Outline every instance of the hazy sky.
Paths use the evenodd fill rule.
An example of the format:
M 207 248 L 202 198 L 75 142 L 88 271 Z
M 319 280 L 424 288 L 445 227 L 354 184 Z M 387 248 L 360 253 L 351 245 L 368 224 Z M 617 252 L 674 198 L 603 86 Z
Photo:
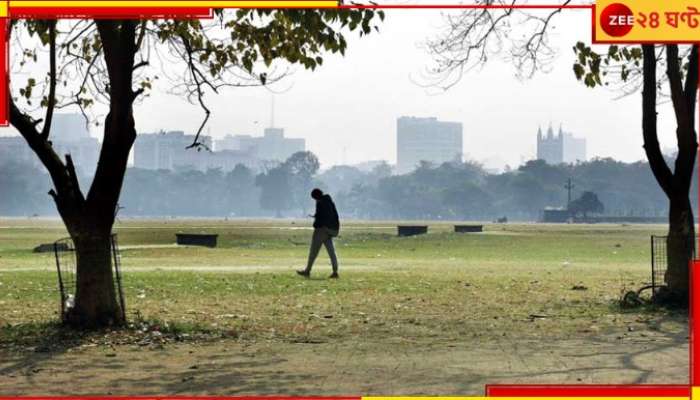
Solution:
M 275 126 L 284 128 L 287 136 L 306 138 L 308 149 L 319 155 L 323 168 L 344 162 L 353 163 L 378 159 L 395 162 L 396 118 L 403 115 L 424 117 L 431 116 L 464 124 L 464 158 L 485 162 L 489 167 L 516 166 L 535 155 L 537 127 L 545 129 L 551 121 L 555 129 L 562 123 L 565 130 L 588 140 L 587 156 L 609 156 L 628 162 L 644 158 L 641 134 L 641 95 L 637 94 L 621 100 L 614 100 L 616 93 L 601 89 L 591 90 L 575 80 L 572 70 L 574 55 L 571 47 L 579 40 L 590 41 L 590 10 L 566 10 L 557 18 L 551 38 L 560 52 L 551 72 L 523 81 L 516 79 L 513 65 L 494 60 L 483 69 L 466 74 L 461 82 L 446 92 L 438 93 L 415 84 L 431 61 L 421 44 L 439 31 L 445 10 L 411 10 L 386 10 L 386 21 L 380 27 L 380 33 L 361 38 L 351 32 L 346 56 L 326 55 L 323 66 L 312 73 L 299 68 L 274 88 L 282 93 L 275 95 Z M 208 95 L 207 99 L 212 112 L 209 128 L 212 136 L 219 137 L 229 134 L 262 135 L 262 130 L 269 125 L 272 93 L 262 88 L 228 89 L 218 96 Z M 135 109 L 138 132 L 180 129 L 192 133 L 197 129 L 202 117 L 201 109 L 161 90 L 155 92 Z M 660 117 L 663 147 L 671 146 L 673 137 L 673 119 L 666 106 Z

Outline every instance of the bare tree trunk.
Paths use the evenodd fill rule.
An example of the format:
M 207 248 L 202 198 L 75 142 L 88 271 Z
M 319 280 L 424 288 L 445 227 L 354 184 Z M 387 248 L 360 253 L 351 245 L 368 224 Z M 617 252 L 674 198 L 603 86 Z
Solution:
M 691 52 L 685 84 L 682 79 L 677 45 L 666 45 L 667 73 L 677 125 L 676 136 L 678 151 L 673 173 L 666 163 L 661 152 L 658 141 L 656 104 L 657 98 L 656 55 L 654 45 L 643 45 L 643 126 L 644 148 L 652 171 L 657 181 L 669 200 L 669 230 L 667 242 L 667 270 L 665 274 L 667 289 L 657 300 L 674 305 L 688 306 L 689 264 L 694 256 L 695 234 L 694 220 L 689 195 L 697 152 L 697 141 L 695 129 L 695 114 L 698 84 L 698 47 L 694 46 Z
M 77 261 L 75 306 L 68 311 L 67 320 L 71 325 L 84 327 L 89 326 L 116 326 L 121 325 L 125 322 L 122 318 L 123 313 L 117 300 L 112 271 L 112 256 L 110 235 L 104 232 L 84 230 L 74 240 Z
M 670 292 L 669 297 L 664 300 L 676 303 L 687 303 L 689 287 L 689 264 L 694 255 L 694 239 L 695 235 L 694 228 L 692 208 L 688 198 L 679 197 L 670 201 L 669 222 L 669 230 L 667 242 L 667 270 L 665 274 L 666 283 Z
M 77 262 L 76 279 L 76 294 L 74 306 L 69 312 L 67 320 L 71 325 L 84 328 L 121 325 L 125 322 L 117 300 L 113 280 L 110 236 L 115 218 L 115 212 L 126 170 L 129 153 L 136 137 L 132 104 L 141 91 L 132 91 L 134 58 L 137 47 L 135 35 L 136 21 L 97 20 L 96 24 L 102 42 L 109 79 L 110 110 L 105 120 L 103 141 L 95 176 L 86 197 L 81 190 L 71 157 L 66 155 L 65 164 L 54 150 L 49 139 L 50 123 L 40 133 L 36 128 L 37 123 L 27 114 L 20 111 L 12 99 L 10 99 L 10 122 L 19 131 L 47 169 L 55 186 L 49 193 L 53 198 L 64 223 L 75 245 Z M 51 36 L 52 71 L 54 70 L 55 44 L 55 35 Z M 47 112 L 47 121 L 53 111 L 53 100 Z M 52 73 L 52 87 L 56 76 Z

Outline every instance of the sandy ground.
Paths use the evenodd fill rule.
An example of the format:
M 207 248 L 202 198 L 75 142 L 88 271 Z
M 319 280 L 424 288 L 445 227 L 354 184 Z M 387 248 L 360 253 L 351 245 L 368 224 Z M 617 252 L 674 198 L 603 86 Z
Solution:
M 670 334 L 656 331 L 644 331 L 622 336 L 593 336 L 581 339 L 549 340 L 544 342 L 507 339 L 476 342 L 462 340 L 445 343 L 420 343 L 400 338 L 386 338 L 379 342 L 343 342 L 305 343 L 271 342 L 242 343 L 229 339 L 203 344 L 191 343 L 169 344 L 162 348 L 143 347 L 128 345 L 115 347 L 79 346 L 50 354 L 30 349 L 15 353 L 0 350 L 0 395 L 160 395 L 181 394 L 210 395 L 372 395 L 482 395 L 485 384 L 506 383 L 663 383 L 684 384 L 688 378 L 688 346 L 687 333 Z

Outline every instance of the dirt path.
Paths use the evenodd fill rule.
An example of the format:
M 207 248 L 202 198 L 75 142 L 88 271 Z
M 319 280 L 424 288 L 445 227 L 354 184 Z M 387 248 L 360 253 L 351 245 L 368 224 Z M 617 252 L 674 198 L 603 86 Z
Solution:
M 205 344 L 192 343 L 168 345 L 163 349 L 141 348 L 137 346 L 101 347 L 77 347 L 58 353 L 27 351 L 18 354 L 0 353 L 0 395 L 159 395 L 182 394 L 210 395 L 275 394 L 308 395 L 359 395 L 380 394 L 481 395 L 486 383 L 686 383 L 688 378 L 688 354 L 687 333 L 671 334 L 648 332 L 622 339 L 613 336 L 582 339 L 550 340 L 545 342 L 508 340 L 483 342 L 458 341 L 443 343 L 417 343 L 399 338 L 387 338 L 380 342 L 300 343 L 268 342 L 244 343 L 228 340 Z

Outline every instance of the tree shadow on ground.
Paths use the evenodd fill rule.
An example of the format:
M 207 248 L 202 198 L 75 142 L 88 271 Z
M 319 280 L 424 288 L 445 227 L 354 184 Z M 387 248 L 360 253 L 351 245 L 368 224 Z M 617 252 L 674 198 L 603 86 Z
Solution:
M 12 360 L 9 364 L 0 368 L 0 376 L 20 374 L 28 377 L 40 371 L 42 364 L 51 359 L 83 345 L 91 336 L 99 334 L 98 332 L 79 332 L 56 321 L 51 322 L 22 324 L 0 327 L 0 351 L 6 354 L 5 360 Z
M 419 342 L 417 346 L 389 344 L 377 339 L 320 343 L 268 342 L 247 343 L 231 340 L 220 340 L 204 343 L 190 342 L 168 345 L 162 350 L 132 346 L 118 347 L 114 357 L 95 350 L 63 354 L 99 338 L 95 334 L 71 337 L 72 331 L 60 331 L 45 336 L 44 341 L 49 347 L 57 341 L 63 345 L 46 352 L 25 350 L 11 355 L 0 367 L 0 376 L 12 374 L 22 375 L 14 388 L 22 393 L 85 394 L 89 393 L 143 395 L 191 394 L 234 395 L 250 394 L 333 395 L 383 394 L 426 395 L 450 394 L 474 395 L 483 393 L 485 384 L 542 383 L 608 383 L 621 384 L 644 383 L 687 383 L 687 357 L 678 358 L 688 347 L 688 329 L 671 329 L 681 321 L 676 314 L 649 319 L 646 330 L 631 332 L 627 335 L 612 333 L 566 338 L 536 340 L 520 339 L 516 336 L 492 338 L 484 342 L 471 341 L 463 337 L 452 340 Z M 48 362 L 47 371 L 40 371 Z

